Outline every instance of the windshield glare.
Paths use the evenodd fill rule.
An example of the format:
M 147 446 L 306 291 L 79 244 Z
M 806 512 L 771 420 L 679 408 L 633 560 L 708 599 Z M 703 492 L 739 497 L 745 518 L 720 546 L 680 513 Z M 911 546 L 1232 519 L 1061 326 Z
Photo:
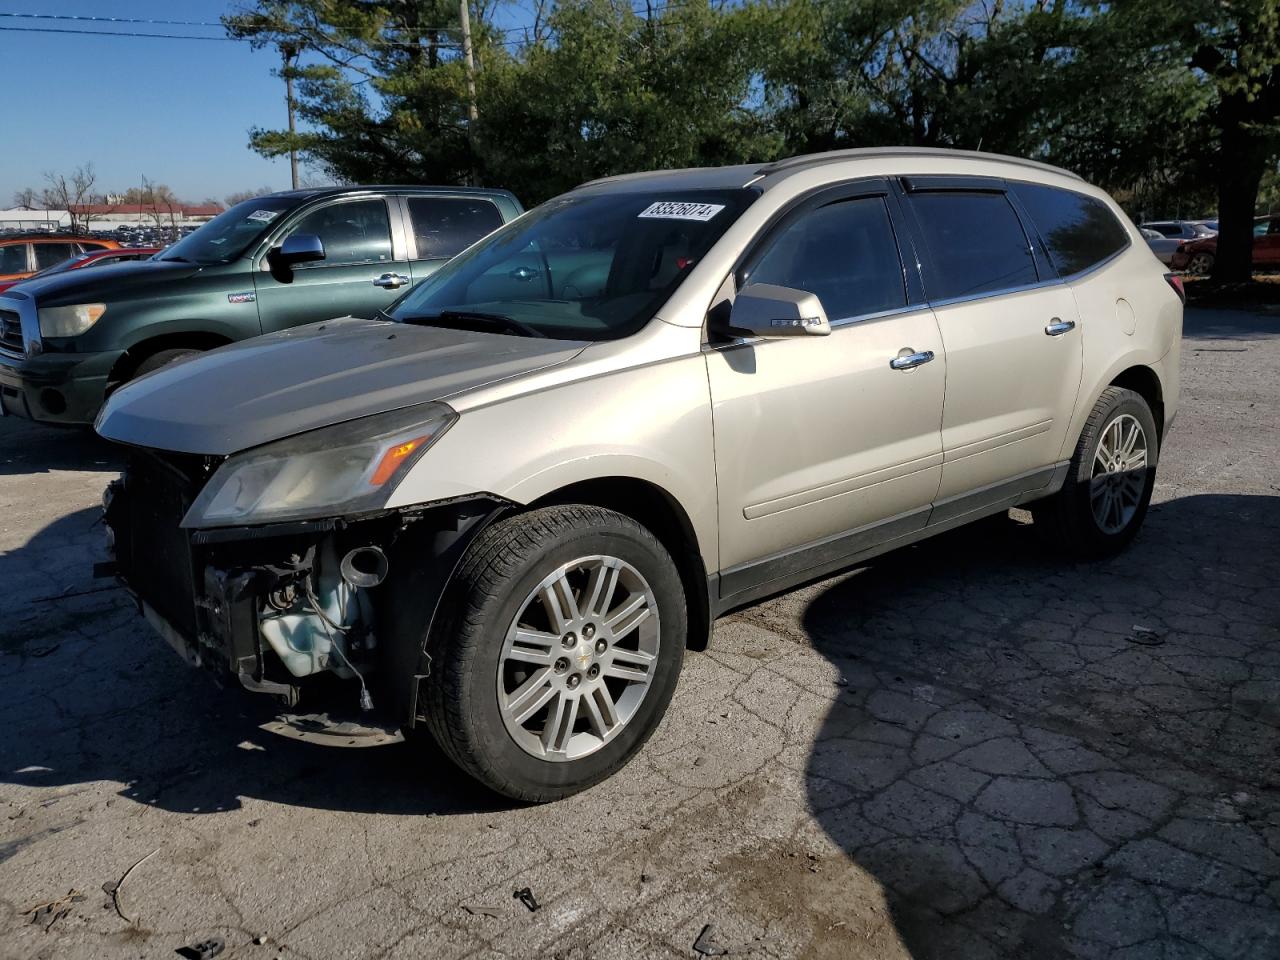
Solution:
M 753 191 L 737 189 L 714 191 L 664 191 L 567 196 L 545 204 L 473 246 L 414 289 L 387 312 L 397 321 L 429 323 L 444 313 L 499 316 L 544 336 L 561 339 L 604 340 L 627 336 L 645 325 L 688 273 L 757 195 Z
M 280 216 L 298 203 L 298 199 L 290 197 L 260 197 L 238 204 L 214 218 L 164 251 L 156 259 L 168 261 L 182 261 L 200 264 L 228 262 L 239 256 L 265 233 Z

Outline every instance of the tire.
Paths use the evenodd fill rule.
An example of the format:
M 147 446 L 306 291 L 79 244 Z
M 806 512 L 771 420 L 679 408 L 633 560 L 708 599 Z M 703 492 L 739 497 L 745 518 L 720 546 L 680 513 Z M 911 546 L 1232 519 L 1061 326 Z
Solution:
M 609 777 L 631 760 L 659 723 L 674 692 L 683 657 L 687 627 L 685 595 L 674 563 L 654 535 L 632 519 L 593 505 L 545 507 L 495 522 L 469 547 L 445 595 L 440 616 L 428 642 L 432 668 L 423 690 L 428 727 L 441 748 L 457 765 L 496 792 L 521 801 L 544 802 L 569 796 Z M 567 588 L 582 616 L 556 623 L 542 589 L 561 597 Z M 611 600 L 584 603 L 598 581 Z M 603 686 L 618 726 L 607 725 L 609 711 L 598 697 Z M 530 645 L 512 643 L 518 624 L 532 640 Z M 638 603 L 634 613 L 623 618 L 618 613 Z
M 1192 255 L 1188 262 L 1188 271 L 1194 274 L 1201 275 L 1207 275 L 1211 273 L 1215 262 L 1215 258 L 1213 254 L 1206 252 L 1200 252 Z
M 1086 422 L 1073 455 L 1065 483 L 1057 494 L 1031 505 L 1034 524 L 1049 541 L 1077 559 L 1096 559 L 1114 555 L 1125 548 L 1138 532 L 1145 517 L 1152 494 L 1158 458 L 1158 434 L 1151 408 L 1140 394 L 1124 388 L 1109 386 L 1101 393 Z M 1108 472 L 1107 461 L 1120 468 L 1122 457 L 1127 456 L 1130 464 L 1136 463 L 1139 444 L 1143 452 L 1141 466 Z M 1132 450 L 1126 455 L 1123 450 L 1131 435 L 1136 439 Z M 1114 458 L 1108 456 L 1119 435 L 1119 450 Z M 1105 442 L 1107 446 L 1099 455 L 1099 449 Z
M 203 352 L 195 348 L 174 348 L 159 351 L 145 358 L 134 372 L 132 380 L 143 376 L 176 361 Z

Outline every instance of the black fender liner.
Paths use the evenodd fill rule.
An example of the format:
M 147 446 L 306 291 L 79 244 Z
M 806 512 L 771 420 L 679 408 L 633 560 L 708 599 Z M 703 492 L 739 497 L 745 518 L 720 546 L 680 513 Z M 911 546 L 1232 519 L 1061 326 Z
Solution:
M 520 510 L 519 505 L 496 496 L 484 495 L 427 508 L 397 537 L 391 553 L 388 579 L 374 592 L 379 636 L 379 665 L 377 685 L 384 713 L 405 727 L 413 727 L 421 718 L 418 709 L 420 683 L 431 674 L 431 657 L 425 648 L 443 597 L 466 550 L 480 532 L 497 519 Z

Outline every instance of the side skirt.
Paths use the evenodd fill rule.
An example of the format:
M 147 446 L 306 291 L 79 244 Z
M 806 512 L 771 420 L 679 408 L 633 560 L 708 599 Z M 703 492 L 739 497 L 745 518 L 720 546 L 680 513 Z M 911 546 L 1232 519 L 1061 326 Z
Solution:
M 1062 462 L 916 510 L 756 561 L 730 568 L 708 578 L 714 618 L 734 609 L 830 575 L 858 563 L 1008 509 L 1052 495 L 1063 486 L 1070 463 Z

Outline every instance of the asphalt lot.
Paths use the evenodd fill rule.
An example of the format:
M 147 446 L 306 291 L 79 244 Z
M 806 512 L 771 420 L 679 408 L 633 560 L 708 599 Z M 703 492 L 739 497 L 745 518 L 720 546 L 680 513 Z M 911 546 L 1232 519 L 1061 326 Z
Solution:
M 557 805 L 516 808 L 466 781 L 422 743 L 344 752 L 282 739 L 259 730 L 262 702 L 220 693 L 160 644 L 119 591 L 90 577 L 101 534 L 97 503 L 114 465 L 112 450 L 88 435 L 0 420 L 0 918 L 0 958 L 172 957 L 177 947 L 218 935 L 232 958 L 431 957 L 687 958 L 705 923 L 732 956 L 878 958 L 1096 957 L 1135 960 L 1280 957 L 1280 330 L 1280 316 L 1189 310 L 1183 359 L 1183 405 L 1161 462 L 1157 492 L 1144 532 L 1126 555 L 1100 565 L 1068 565 L 1043 552 L 1024 516 L 993 519 L 734 614 L 718 624 L 710 652 L 690 655 L 669 717 L 639 758 L 614 780 Z M 28 909 L 73 892 L 84 895 L 30 921 Z M 122 919 L 104 888 L 145 857 L 118 890 Z M 512 893 L 527 885 L 541 905 L 531 913 Z

